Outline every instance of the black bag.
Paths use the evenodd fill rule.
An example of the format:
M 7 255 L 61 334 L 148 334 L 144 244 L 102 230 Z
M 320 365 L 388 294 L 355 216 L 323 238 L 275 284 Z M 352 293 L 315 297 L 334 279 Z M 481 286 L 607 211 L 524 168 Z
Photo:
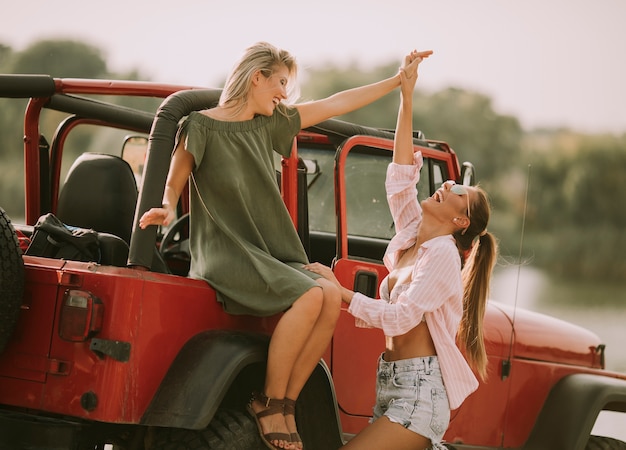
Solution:
M 54 215 L 49 213 L 40 217 L 35 225 L 31 242 L 25 253 L 27 255 L 69 260 L 99 263 L 101 258 L 97 232 L 91 229 L 87 229 L 69 226 L 65 224 Z

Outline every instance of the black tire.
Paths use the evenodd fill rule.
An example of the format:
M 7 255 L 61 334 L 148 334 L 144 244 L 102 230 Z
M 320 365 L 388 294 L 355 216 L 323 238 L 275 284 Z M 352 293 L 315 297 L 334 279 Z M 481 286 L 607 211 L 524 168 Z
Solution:
M 587 444 L 584 450 L 626 450 L 626 445 L 623 441 L 611 438 L 600 436 L 590 436 Z
M 25 275 L 24 264 L 20 247 L 16 232 L 4 210 L 0 207 L 0 352 L 3 351 L 13 333 L 19 315 L 23 297 Z
M 218 410 L 208 427 L 202 431 L 168 428 L 158 429 L 154 434 L 150 450 L 257 450 L 266 448 L 261 441 L 258 433 L 256 424 L 250 416 L 240 411 L 224 410 Z

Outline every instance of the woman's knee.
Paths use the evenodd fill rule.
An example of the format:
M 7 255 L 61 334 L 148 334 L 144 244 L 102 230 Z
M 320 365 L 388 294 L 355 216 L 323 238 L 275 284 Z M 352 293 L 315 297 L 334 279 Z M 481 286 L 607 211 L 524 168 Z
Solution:
M 323 309 L 330 310 L 338 314 L 341 307 L 341 292 L 338 286 L 331 282 L 327 280 L 318 280 L 318 281 L 322 287 L 323 293 Z
M 321 278 L 316 280 L 321 286 L 324 293 L 324 297 L 333 299 L 340 298 L 341 293 L 339 287 L 334 283 L 325 279 Z
M 305 309 L 307 310 L 307 315 L 312 316 L 318 316 L 323 306 L 324 298 L 324 294 L 323 289 L 316 287 L 310 289 L 295 302 L 292 309 L 295 307 Z

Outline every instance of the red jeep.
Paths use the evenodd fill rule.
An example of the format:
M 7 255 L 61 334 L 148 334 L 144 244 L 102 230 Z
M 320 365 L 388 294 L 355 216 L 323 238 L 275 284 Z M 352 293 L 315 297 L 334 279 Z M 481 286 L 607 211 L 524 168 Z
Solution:
M 30 99 L 24 115 L 24 130 L 15 130 L 15 139 L 24 136 L 25 190 L 25 224 L 13 223 L 0 211 L 0 420 L 0 449 L 250 449 L 260 448 L 256 426 L 243 408 L 251 392 L 263 385 L 268 338 L 277 319 L 227 315 L 209 284 L 188 277 L 188 198 L 182 195 L 178 220 L 170 228 L 140 230 L 135 222 L 142 212 L 161 203 L 177 122 L 191 111 L 215 106 L 220 90 L 137 82 L 52 78 L 48 76 L 1 75 L 0 97 Z M 595 334 L 557 319 L 491 302 L 485 318 L 489 378 L 454 414 L 445 438 L 449 449 L 626 449 L 624 442 L 589 435 L 600 410 L 626 412 L 626 375 L 604 370 L 604 344 Z M 374 297 L 386 271 L 380 260 L 394 228 L 386 203 L 383 182 L 393 143 L 393 132 L 330 120 L 302 132 L 295 141 L 292 157 L 278 161 L 277 182 L 311 260 L 332 264 L 341 283 Z M 375 364 L 385 342 L 379 330 L 355 329 L 353 317 L 343 310 L 330 347 L 307 382 L 297 406 L 297 421 L 307 450 L 335 450 L 367 424 L 374 402 Z M 418 131 L 414 138 L 415 150 L 421 150 L 425 161 L 419 188 L 420 196 L 431 195 L 444 179 L 470 184 L 474 178 L 472 164 L 461 164 L 447 143 L 428 140 Z M 50 212 L 81 242 L 90 236 L 97 252 L 90 257 L 63 257 L 58 237 L 35 223 L 51 220 Z M 131 135 L 110 154 L 85 152 L 72 137 L 77 129 L 97 130 L 98 136 Z M 166 98 L 156 113 L 116 105 L 117 97 L 132 96 Z M 40 134 L 42 111 L 47 119 L 59 118 L 53 137 Z

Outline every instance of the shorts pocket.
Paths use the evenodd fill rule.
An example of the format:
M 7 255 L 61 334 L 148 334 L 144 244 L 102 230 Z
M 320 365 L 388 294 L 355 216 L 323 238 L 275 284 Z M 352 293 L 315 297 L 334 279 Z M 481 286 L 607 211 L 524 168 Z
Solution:
M 405 372 L 396 372 L 393 377 L 393 385 L 398 388 L 414 388 L 418 386 L 418 382 L 419 378 L 418 374 L 414 371 L 407 371 Z
M 431 398 L 433 410 L 430 426 L 431 430 L 441 439 L 449 424 L 450 416 L 450 410 L 446 390 L 439 388 L 433 388 L 431 391 Z
M 394 392 L 392 396 L 396 399 L 402 399 L 410 404 L 414 405 L 419 397 L 420 388 L 419 387 L 419 377 L 417 373 L 413 371 L 395 373 L 392 380 Z

